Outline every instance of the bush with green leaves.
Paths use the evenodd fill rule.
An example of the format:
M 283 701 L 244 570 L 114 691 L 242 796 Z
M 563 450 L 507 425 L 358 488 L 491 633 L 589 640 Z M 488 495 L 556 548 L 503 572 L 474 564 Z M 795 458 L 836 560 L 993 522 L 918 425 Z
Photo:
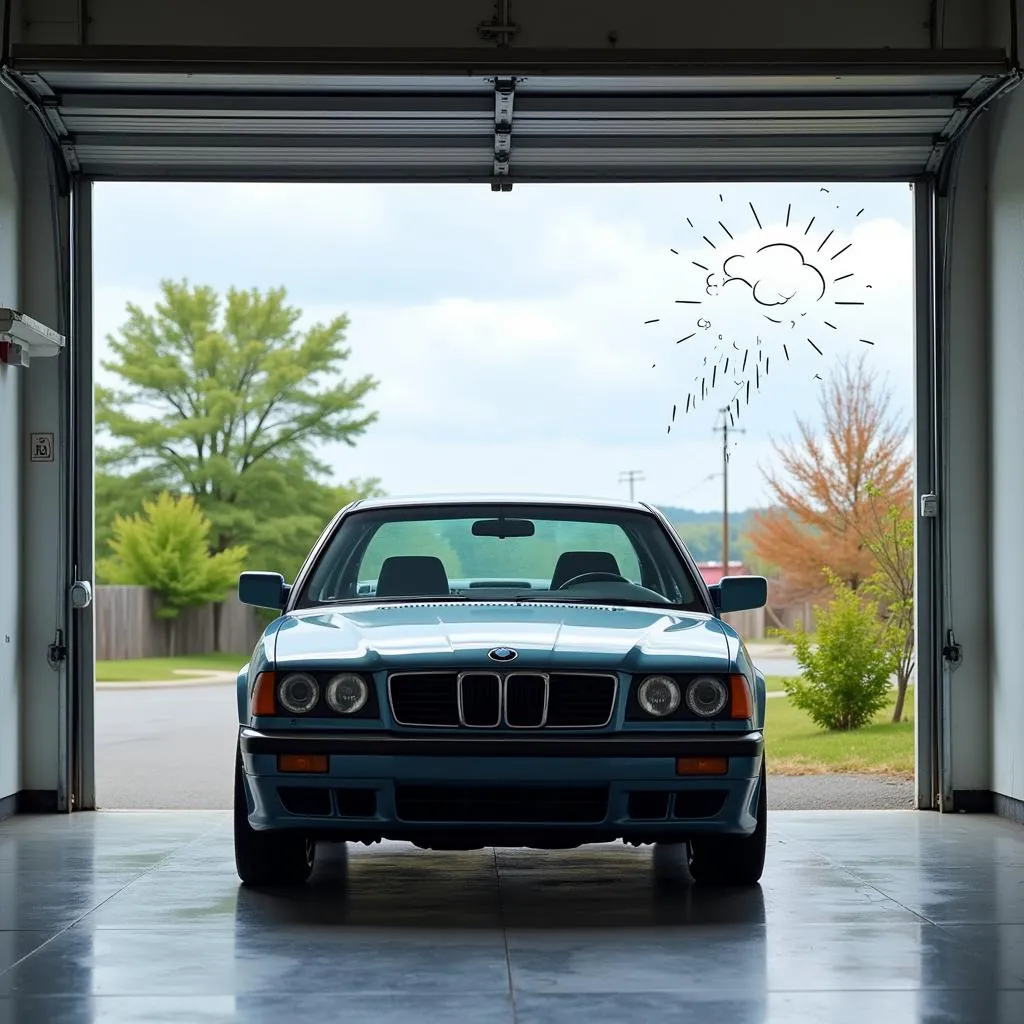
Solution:
M 861 596 L 829 570 L 824 570 L 832 589 L 832 597 L 827 606 L 814 609 L 815 644 L 803 629 L 771 631 L 793 645 L 796 659 L 802 670 L 801 677 L 786 682 L 785 689 L 794 705 L 806 712 L 818 726 L 833 731 L 847 731 L 857 729 L 869 723 L 891 696 L 891 678 L 899 664 L 902 642 L 897 632 L 880 619 L 877 605 Z
M 247 554 L 245 547 L 231 547 L 215 554 L 210 553 L 211 525 L 191 495 L 173 496 L 164 490 L 154 501 L 143 501 L 143 514 L 115 517 L 112 539 L 108 543 L 114 554 L 102 563 L 103 575 L 113 583 L 148 587 L 158 598 L 156 615 L 173 621 L 187 608 L 223 601 L 237 581 Z

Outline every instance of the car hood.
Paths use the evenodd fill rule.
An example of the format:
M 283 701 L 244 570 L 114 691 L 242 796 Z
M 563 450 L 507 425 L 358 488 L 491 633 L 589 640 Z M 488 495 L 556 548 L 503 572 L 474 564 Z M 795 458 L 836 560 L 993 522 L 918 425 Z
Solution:
M 711 615 L 650 608 L 528 603 L 427 602 L 416 604 L 385 604 L 297 611 L 282 618 L 275 633 L 274 660 L 281 666 L 345 665 L 367 669 L 495 667 L 496 662 L 488 659 L 488 652 L 497 647 L 510 647 L 519 654 L 511 664 L 519 668 L 587 667 L 633 671 L 642 669 L 726 671 L 730 661 L 729 641 L 720 621 Z

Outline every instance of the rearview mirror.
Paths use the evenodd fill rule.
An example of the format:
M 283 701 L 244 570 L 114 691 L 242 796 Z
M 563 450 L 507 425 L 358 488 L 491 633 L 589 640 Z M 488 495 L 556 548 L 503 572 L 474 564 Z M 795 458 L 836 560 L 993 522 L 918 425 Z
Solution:
M 765 606 L 767 602 L 767 578 L 759 576 L 726 576 L 717 584 L 711 585 L 709 589 L 716 609 L 722 613 L 755 609 Z
M 473 536 L 482 536 L 495 537 L 503 539 L 509 537 L 525 537 L 534 536 L 535 528 L 533 521 L 522 519 L 508 519 L 500 518 L 492 520 L 479 520 L 473 523 L 472 532 Z
M 241 603 L 252 606 L 280 610 L 284 608 L 290 590 L 281 574 L 269 572 L 244 572 L 240 574 L 238 585 L 238 598 Z

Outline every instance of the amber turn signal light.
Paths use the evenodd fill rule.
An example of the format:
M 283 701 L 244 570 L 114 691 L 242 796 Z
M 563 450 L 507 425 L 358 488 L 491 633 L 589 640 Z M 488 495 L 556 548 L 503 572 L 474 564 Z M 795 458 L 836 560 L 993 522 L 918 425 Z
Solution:
M 250 711 L 253 716 L 274 716 L 276 712 L 275 692 L 276 676 L 275 672 L 261 672 L 257 677 L 250 700 Z
M 753 705 L 751 689 L 745 676 L 741 675 L 731 675 L 730 679 L 731 699 L 731 711 L 730 718 L 735 719 L 753 719 Z
M 676 770 L 678 775 L 725 775 L 728 770 L 728 757 L 683 757 L 676 760 Z
M 278 755 L 277 766 L 279 772 L 314 773 L 326 773 L 328 769 L 328 755 L 299 755 L 293 754 L 291 755 Z

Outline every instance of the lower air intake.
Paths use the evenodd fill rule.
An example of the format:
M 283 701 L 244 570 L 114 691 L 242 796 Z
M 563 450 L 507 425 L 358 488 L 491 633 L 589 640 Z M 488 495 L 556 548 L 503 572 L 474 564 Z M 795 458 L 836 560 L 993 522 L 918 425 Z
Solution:
M 607 817 L 608 787 L 596 787 L 418 785 L 400 784 L 395 787 L 396 814 L 399 819 L 409 822 L 514 824 L 540 823 L 563 824 L 600 823 Z

